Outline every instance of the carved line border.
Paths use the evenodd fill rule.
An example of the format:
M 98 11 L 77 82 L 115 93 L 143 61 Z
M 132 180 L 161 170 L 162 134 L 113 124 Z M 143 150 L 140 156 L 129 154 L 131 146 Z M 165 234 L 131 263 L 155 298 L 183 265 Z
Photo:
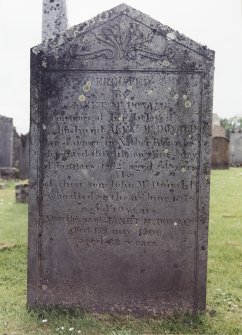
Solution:
M 205 69 L 195 70 L 194 71 L 190 70 L 191 71 L 175 69 L 173 70 L 169 70 L 149 69 L 150 68 L 144 69 L 132 69 L 134 68 L 126 69 L 104 69 L 106 70 L 99 69 L 89 68 L 91 69 L 75 68 L 76 67 L 71 68 L 67 68 L 65 69 L 57 67 L 53 67 L 51 68 L 47 68 L 42 70 L 42 72 L 71 72 L 75 71 L 84 73 L 87 72 L 109 73 L 124 73 L 128 74 L 129 72 L 144 73 L 156 73 L 169 74 L 173 73 L 178 74 L 199 74 L 204 75 L 205 73 Z
M 36 302 L 38 305 L 39 290 L 40 286 L 41 260 L 40 258 L 41 244 L 40 230 L 42 226 L 42 211 L 43 209 L 42 204 L 43 184 L 41 181 L 43 174 L 43 140 L 42 142 L 43 134 L 40 122 L 45 114 L 42 101 L 43 87 L 42 82 L 44 72 L 73 72 L 90 73 L 88 72 L 97 73 L 126 73 L 124 74 L 133 73 L 150 73 L 173 74 L 198 74 L 203 77 L 199 78 L 202 82 L 202 89 L 200 103 L 201 107 L 198 120 L 199 124 L 198 143 L 198 167 L 196 177 L 197 184 L 196 188 L 197 194 L 197 220 L 194 256 L 194 277 L 195 281 L 194 290 L 194 311 L 196 314 L 198 307 L 197 297 L 198 289 L 198 278 L 199 264 L 198 260 L 199 254 L 199 238 L 198 234 L 199 228 L 200 210 L 200 184 L 203 182 L 201 178 L 201 147 L 203 142 L 202 123 L 204 115 L 203 105 L 204 89 L 204 77 L 206 73 L 205 69 L 191 71 L 147 69 L 143 70 L 139 69 L 130 69 L 126 70 L 122 69 L 112 70 L 90 69 L 68 68 L 64 69 L 58 68 L 49 68 L 45 69 L 41 69 L 39 75 L 40 81 L 39 88 L 38 115 L 38 136 L 40 143 L 38 146 L 39 151 L 37 154 L 37 179 L 38 210 L 37 231 L 37 275 Z
M 194 273 L 195 282 L 194 289 L 194 313 L 198 312 L 198 274 L 200 266 L 199 265 L 199 231 L 200 219 L 200 215 L 201 207 L 200 209 L 201 193 L 201 188 L 200 186 L 202 182 L 203 182 L 201 177 L 202 175 L 202 170 L 201 172 L 202 166 L 201 162 L 202 158 L 202 153 L 201 146 L 202 148 L 203 138 L 204 136 L 202 132 L 202 127 L 204 115 L 203 103 L 204 91 L 204 80 L 205 70 L 202 77 L 200 78 L 201 82 L 201 86 L 200 107 L 200 111 L 198 119 L 199 125 L 198 147 L 199 149 L 199 161 L 197 173 L 197 180 L 200 183 L 196 185 L 197 197 L 197 207 L 196 205 L 197 211 L 197 219 L 196 232 L 195 241 L 196 247 L 194 251 L 195 264 Z
M 188 46 L 183 44 L 180 42 L 176 40 L 171 40 L 176 44 L 178 44 L 184 48 L 191 50 L 191 51 L 196 53 L 201 56 L 206 58 L 211 61 L 213 60 L 207 56 L 202 54 Z M 153 30 L 153 28 L 141 21 L 140 21 L 137 19 L 128 15 L 129 14 L 122 13 L 122 15 L 126 16 L 135 21 L 143 25 L 152 30 Z M 160 33 L 160 35 L 167 39 L 166 35 L 164 33 Z M 185 38 L 189 40 L 190 40 L 195 43 L 199 45 L 198 43 L 187 37 Z M 175 32 L 173 29 L 171 30 Z M 149 18 L 150 20 L 150 17 Z
M 39 97 L 37 105 L 38 105 L 38 114 L 37 118 L 38 122 L 37 128 L 38 130 L 37 139 L 40 141 L 37 144 L 37 169 L 36 173 L 37 183 L 37 199 L 38 203 L 37 224 L 37 258 L 38 256 L 37 263 L 37 274 L 36 302 L 37 306 L 39 298 L 40 278 L 42 258 L 42 254 L 40 254 L 42 245 L 41 237 L 42 237 L 41 233 L 42 223 L 42 215 L 43 205 L 42 207 L 43 183 L 41 183 L 43 172 L 43 144 L 42 146 L 43 130 L 42 126 L 43 120 L 43 86 L 42 82 L 44 73 L 42 69 L 38 73 L 38 78 L 40 81 L 38 84 L 38 91 Z

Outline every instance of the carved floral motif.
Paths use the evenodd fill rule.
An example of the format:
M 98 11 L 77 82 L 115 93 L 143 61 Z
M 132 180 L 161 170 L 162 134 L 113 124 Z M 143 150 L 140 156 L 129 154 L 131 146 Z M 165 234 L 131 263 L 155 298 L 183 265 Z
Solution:
M 174 51 L 173 47 L 169 46 L 161 53 L 154 53 L 148 49 L 148 43 L 151 42 L 152 36 L 152 32 L 146 35 L 140 30 L 138 24 L 130 23 L 128 28 L 122 30 L 119 24 L 111 25 L 102 29 L 100 33 L 92 33 L 101 46 L 105 46 L 103 48 L 94 52 L 88 52 L 84 53 L 78 51 L 78 45 L 73 45 L 70 52 L 72 57 L 84 59 L 92 59 L 101 57 L 107 59 L 114 59 L 135 60 L 140 57 L 148 58 L 154 60 L 160 60 L 165 59 L 170 60 L 174 55 Z

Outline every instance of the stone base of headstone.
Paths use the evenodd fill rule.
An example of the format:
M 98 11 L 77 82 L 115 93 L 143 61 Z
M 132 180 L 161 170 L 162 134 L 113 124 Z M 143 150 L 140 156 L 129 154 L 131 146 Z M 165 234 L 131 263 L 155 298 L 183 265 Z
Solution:
M 7 180 L 14 179 L 18 179 L 18 175 L 19 175 L 18 169 L 15 168 L 3 167 L 1 168 L 0 169 L 0 178 L 3 179 Z
M 16 202 L 19 203 L 28 203 L 28 185 L 27 183 L 25 184 L 20 184 L 16 185 L 15 190 L 16 198 Z

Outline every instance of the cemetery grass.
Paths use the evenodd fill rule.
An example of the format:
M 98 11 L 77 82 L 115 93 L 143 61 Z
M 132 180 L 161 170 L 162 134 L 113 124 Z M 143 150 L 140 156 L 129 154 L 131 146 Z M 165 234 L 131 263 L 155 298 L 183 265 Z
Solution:
M 87 314 L 83 311 L 60 311 L 56 310 L 27 312 L 26 307 L 26 279 L 27 231 L 27 204 L 15 204 L 14 193 L 14 182 L 9 183 L 7 188 L 0 191 L 0 335 L 37 335 L 74 334 L 95 335 L 99 334 L 118 335 L 153 334 L 196 334 L 227 335 L 242 334 L 242 244 L 241 240 L 242 232 L 242 168 L 234 168 L 229 170 L 213 171 L 211 181 L 210 223 L 209 234 L 208 290 L 207 299 L 207 311 L 204 315 L 190 316 L 180 316 L 169 318 L 158 318 L 143 320 L 139 320 L 129 316 L 123 317 L 104 315 L 100 316 Z

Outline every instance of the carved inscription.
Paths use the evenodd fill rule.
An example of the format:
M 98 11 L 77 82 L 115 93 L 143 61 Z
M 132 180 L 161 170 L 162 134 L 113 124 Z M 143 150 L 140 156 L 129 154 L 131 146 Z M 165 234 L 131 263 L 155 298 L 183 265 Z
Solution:
M 195 230 L 196 221 L 197 175 L 199 152 L 199 125 L 197 117 L 200 106 L 195 97 L 196 89 L 190 90 L 188 85 L 182 86 L 188 88 L 182 92 L 176 87 L 168 84 L 181 74 L 163 73 L 107 73 L 101 72 L 77 73 L 65 72 L 62 77 L 47 71 L 44 79 L 50 87 L 46 101 L 51 107 L 44 116 L 42 142 L 44 172 L 42 193 L 44 208 L 41 219 L 47 223 L 65 227 L 69 241 L 74 245 L 76 249 L 99 247 L 110 248 L 126 248 L 133 247 L 149 249 L 158 248 L 165 249 L 169 247 L 166 241 L 171 235 L 180 236 L 185 231 Z M 180 80 L 187 83 L 191 80 L 195 81 L 198 91 L 200 84 L 200 74 L 183 74 Z M 69 94 L 69 80 L 76 93 Z M 55 93 L 61 88 L 62 101 Z M 184 212 L 186 205 L 190 209 Z M 58 207 L 58 213 L 52 210 Z

